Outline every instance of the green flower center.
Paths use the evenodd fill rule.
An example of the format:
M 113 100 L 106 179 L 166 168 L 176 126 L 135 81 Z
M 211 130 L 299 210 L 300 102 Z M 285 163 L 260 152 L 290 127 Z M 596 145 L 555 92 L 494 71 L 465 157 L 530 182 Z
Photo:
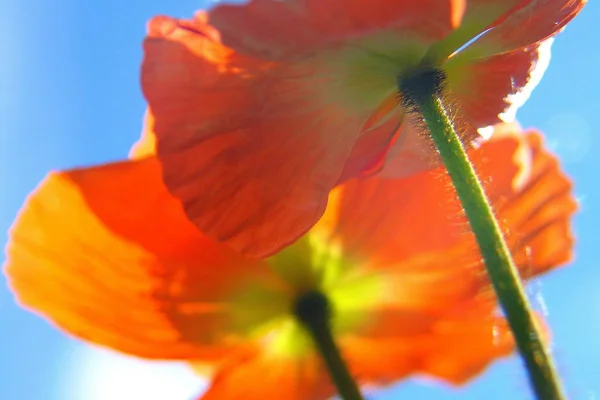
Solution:
M 344 258 L 341 247 L 334 242 L 320 240 L 313 234 L 309 234 L 265 262 L 282 285 L 277 287 L 259 281 L 247 284 L 236 294 L 232 309 L 233 321 L 239 334 L 246 338 L 264 345 L 265 351 L 279 357 L 304 357 L 313 350 L 312 343 L 305 329 L 304 323 L 315 318 L 326 318 L 334 334 L 339 335 L 356 332 L 369 326 L 372 319 L 372 311 L 381 301 L 385 293 L 389 293 L 384 276 L 367 271 L 358 261 Z

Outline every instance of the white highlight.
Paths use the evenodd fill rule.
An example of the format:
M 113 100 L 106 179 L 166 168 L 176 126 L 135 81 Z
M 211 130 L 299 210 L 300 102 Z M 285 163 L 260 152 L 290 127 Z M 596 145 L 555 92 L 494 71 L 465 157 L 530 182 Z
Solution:
M 485 127 L 483 127 L 477 129 L 478 133 L 483 141 L 487 141 L 487 140 L 491 139 L 495 129 L 493 125 Z
M 62 392 L 59 398 L 66 400 L 138 400 L 188 400 L 197 399 L 206 387 L 206 382 L 198 376 L 184 363 L 148 361 L 122 355 L 103 349 L 86 346 L 77 346 L 67 363 Z
M 519 108 L 523 106 L 528 99 L 535 88 L 540 82 L 550 63 L 551 57 L 551 47 L 554 41 L 554 38 L 549 38 L 540 44 L 538 51 L 538 60 L 532 68 L 527 84 L 518 92 L 507 96 L 506 99 L 510 102 L 511 106 L 498 116 L 505 122 L 513 122 L 516 118 L 516 113 Z

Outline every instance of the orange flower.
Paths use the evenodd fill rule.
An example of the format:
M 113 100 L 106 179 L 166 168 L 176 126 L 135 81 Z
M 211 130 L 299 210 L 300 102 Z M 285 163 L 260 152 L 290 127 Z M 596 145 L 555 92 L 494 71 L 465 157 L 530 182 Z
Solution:
M 396 175 L 401 176 L 429 167 L 436 156 L 427 137 L 410 128 L 397 99 L 397 79 L 420 70 L 441 69 L 447 77 L 447 105 L 459 126 L 463 140 L 468 146 L 477 136 L 475 128 L 495 124 L 532 77 L 535 66 L 549 60 L 549 43 L 544 41 L 555 34 L 579 12 L 586 0 L 305 0 L 253 0 L 244 5 L 218 5 L 208 13 L 199 13 L 190 21 L 160 16 L 150 20 L 142 70 L 142 88 L 156 119 L 157 148 L 168 190 L 182 201 L 187 215 L 202 231 L 250 256 L 268 256 L 303 235 L 324 212 L 330 190 L 340 182 L 379 170 L 391 146 L 395 156 L 405 159 Z M 477 41 L 468 43 L 485 32 Z
M 362 383 L 387 384 L 415 373 L 426 374 L 457 384 L 467 381 L 496 358 L 510 353 L 514 346 L 505 321 L 495 314 L 495 302 L 480 256 L 445 173 L 440 169 L 401 179 L 372 178 L 350 181 L 332 192 L 329 207 L 317 225 L 297 242 L 264 261 L 246 258 L 225 244 L 215 242 L 200 233 L 162 183 L 159 161 L 153 156 L 95 167 L 50 173 L 28 199 L 11 230 L 5 269 L 11 286 L 22 304 L 42 314 L 65 331 L 85 340 L 148 359 L 185 360 L 213 379 L 204 399 L 260 399 L 278 397 L 284 392 L 286 399 L 325 399 L 334 392 L 310 341 L 291 311 L 296 298 L 313 289 L 326 295 L 333 308 L 332 328 L 354 376 Z M 519 134 L 514 126 L 503 126 L 473 157 L 504 227 L 511 248 L 525 278 L 544 273 L 570 260 L 573 242 L 569 219 L 576 208 L 569 181 L 563 174 L 555 157 L 543 149 L 539 133 Z

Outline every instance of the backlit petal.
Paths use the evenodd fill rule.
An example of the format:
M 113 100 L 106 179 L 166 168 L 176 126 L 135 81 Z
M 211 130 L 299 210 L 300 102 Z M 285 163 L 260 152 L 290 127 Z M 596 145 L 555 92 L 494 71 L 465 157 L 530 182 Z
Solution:
M 386 385 L 415 374 L 423 374 L 432 378 L 444 380 L 450 383 L 460 384 L 482 372 L 490 363 L 501 357 L 509 355 L 513 350 L 514 344 L 506 323 L 503 319 L 491 316 L 491 307 L 480 308 L 476 302 L 471 301 L 462 304 L 463 309 L 468 308 L 469 314 L 458 318 L 438 318 L 427 327 L 416 328 L 414 332 L 385 337 L 367 335 L 347 336 L 342 338 L 340 342 L 346 360 L 351 366 L 353 375 L 359 382 L 378 385 Z M 391 327 L 391 323 L 382 319 L 381 325 Z
M 525 48 L 540 42 L 558 33 L 580 12 L 588 0 L 528 0 L 523 2 L 506 14 L 504 18 L 473 44 L 483 49 L 492 50 L 496 54 L 504 53 Z M 504 3 L 506 0 L 494 0 L 494 3 Z M 478 0 L 482 2 L 487 0 Z
M 465 0 L 440 1 L 436 0 L 422 0 L 418 1 L 404 0 L 393 1 L 377 0 L 366 2 L 362 0 L 292 0 L 284 1 L 262 0 L 255 0 L 243 5 L 218 5 L 209 14 L 210 23 L 221 32 L 224 43 L 240 52 L 260 58 L 279 60 L 288 60 L 297 59 L 319 49 L 380 31 L 403 31 L 435 39 L 441 39 L 451 31 L 461 20 L 465 5 Z
M 347 257 L 366 271 L 375 269 L 387 286 L 378 304 L 364 305 L 375 308 L 369 312 L 370 321 L 364 323 L 364 333 L 380 337 L 406 334 L 411 318 L 415 330 L 425 330 L 438 318 L 472 298 L 489 292 L 490 288 L 476 243 L 446 174 L 440 169 L 402 179 L 373 178 L 352 181 L 335 190 L 331 196 L 331 205 L 324 217 L 314 229 L 313 234 L 339 243 Z M 539 134 L 532 132 L 521 134 L 516 125 L 501 125 L 494 136 L 479 149 L 471 151 L 471 156 L 498 216 L 516 261 L 524 276 L 531 277 L 562 265 L 571 258 L 573 244 L 570 221 L 576 207 L 569 180 L 560 169 L 556 158 L 541 147 Z M 387 324 L 391 319 L 398 319 L 395 324 Z
M 142 76 L 144 91 L 155 119 L 154 124 L 157 152 L 163 166 L 165 182 L 171 193 L 181 200 L 188 216 L 203 232 L 251 256 L 263 256 L 271 254 L 300 237 L 318 220 L 325 208 L 329 190 L 344 178 L 344 168 L 354 172 L 358 166 L 370 168 L 370 161 L 382 156 L 394 131 L 395 123 L 372 128 L 381 133 L 368 140 L 366 146 L 354 145 L 364 125 L 377 105 L 350 107 L 338 90 L 345 88 L 333 72 L 336 62 L 328 59 L 315 62 L 278 67 L 236 54 L 216 41 L 214 32 L 198 18 L 190 22 L 159 17 L 150 22 L 149 35 L 145 42 L 145 57 Z M 351 152 L 361 154 L 360 160 L 352 161 Z
M 507 239 L 514 252 L 518 264 L 522 266 L 522 273 L 526 278 L 541 274 L 572 260 L 573 254 L 574 238 L 570 228 L 572 214 L 578 210 L 578 205 L 573 195 L 573 184 L 561 169 L 559 161 L 555 156 L 544 149 L 543 138 L 540 133 L 532 131 L 527 134 L 528 144 L 533 153 L 533 162 L 529 177 L 519 194 L 508 200 L 500 209 L 501 223 L 509 233 Z
M 378 174 L 379 177 L 386 178 L 403 178 L 426 171 L 431 170 L 440 165 L 439 154 L 435 148 L 428 131 L 424 130 L 415 124 L 412 118 L 406 118 L 399 131 L 396 141 L 392 143 L 389 150 L 386 154 L 385 162 Z
M 402 117 L 399 110 L 395 110 L 387 119 L 385 122 L 369 129 L 361 134 L 358 138 L 346 162 L 338 183 L 342 183 L 352 178 L 361 176 L 364 177 L 380 172 L 386 166 L 389 152 L 396 147 L 396 144 L 402 132 L 401 125 Z M 404 168 L 398 167 L 401 171 L 400 173 L 406 173 L 411 170 L 411 166 L 403 165 Z M 407 152 L 411 150 L 408 146 L 403 146 L 403 150 Z M 396 98 L 392 99 L 397 102 Z
M 160 166 L 156 159 L 148 158 L 96 167 L 49 174 L 28 199 L 11 230 L 5 269 L 11 286 L 21 304 L 42 314 L 64 330 L 85 340 L 138 356 L 151 358 L 212 360 L 223 356 L 230 346 L 222 342 L 225 330 L 230 336 L 235 334 L 230 325 L 230 307 L 228 294 L 247 284 L 250 278 L 270 282 L 266 268 L 245 260 L 226 246 L 216 244 L 199 233 L 194 225 L 187 220 L 179 203 L 168 194 L 160 179 Z
M 545 40 L 556 34 L 581 11 L 587 0 L 469 0 L 460 27 L 443 40 L 435 43 L 429 51 L 429 57 L 434 60 L 442 60 L 461 48 L 468 44 L 468 49 L 477 48 L 480 58 L 525 49 Z M 475 38 L 475 42 L 467 44 Z
M 441 167 L 434 170 L 417 174 L 401 179 L 390 179 L 374 177 L 370 179 L 351 181 L 337 189 L 331 195 L 331 205 L 316 229 L 324 229 L 330 235 L 340 237 L 348 251 L 388 260 L 397 260 L 409 255 L 443 249 L 457 241 L 468 227 L 447 175 Z M 493 199 L 508 194 L 513 190 L 513 180 L 524 166 L 524 160 L 513 157 L 523 144 L 519 137 L 506 135 L 483 145 L 481 151 L 472 150 L 473 157 L 482 178 L 488 187 L 488 193 Z M 385 250 L 389 245 L 389 253 Z
M 154 132 L 154 118 L 150 110 L 148 108 L 145 112 L 144 116 L 142 133 L 140 138 L 132 147 L 129 155 L 131 159 L 138 159 L 157 154 L 156 153 L 156 136 Z
M 390 338 L 370 337 L 358 336 L 346 336 L 341 338 L 340 343 L 345 361 L 350 365 L 352 374 L 359 383 L 368 384 L 386 385 L 407 377 L 415 373 L 419 362 L 418 355 L 413 342 L 405 336 Z
M 440 321 L 429 337 L 426 336 L 415 344 L 422 353 L 419 372 L 455 384 L 463 384 L 481 372 L 492 362 L 501 357 L 509 356 L 514 349 L 514 342 L 506 321 L 502 318 L 491 316 L 469 320 L 458 319 L 460 320 Z
M 445 38 L 433 44 L 428 53 L 428 58 L 434 61 L 441 61 L 493 26 L 497 25 L 505 20 L 507 15 L 516 8 L 521 7 L 521 3 L 529 2 L 531 0 L 468 0 L 462 17 L 461 24 Z
M 478 47 L 468 48 L 450 59 L 443 67 L 447 75 L 448 90 L 454 100 L 458 105 L 461 119 L 468 120 L 471 125 L 477 128 L 492 125 L 500 122 L 500 115 L 510 109 L 515 100 L 512 96 L 522 92 L 532 78 L 542 51 L 549 52 L 549 46 L 543 47 L 536 46 L 510 53 L 483 58 L 478 58 Z M 543 57 L 549 57 L 548 53 Z M 535 78 L 539 81 L 540 76 Z M 515 104 L 519 106 L 523 104 Z
M 299 359 L 282 359 L 278 357 L 274 357 L 266 350 L 242 354 L 238 359 L 234 359 L 217 374 L 205 394 L 199 400 L 236 400 L 240 399 L 255 400 L 261 400 L 269 398 L 283 398 L 291 400 L 322 400 L 331 397 L 335 392 L 328 379 L 326 373 L 321 367 L 321 361 L 312 355 Z

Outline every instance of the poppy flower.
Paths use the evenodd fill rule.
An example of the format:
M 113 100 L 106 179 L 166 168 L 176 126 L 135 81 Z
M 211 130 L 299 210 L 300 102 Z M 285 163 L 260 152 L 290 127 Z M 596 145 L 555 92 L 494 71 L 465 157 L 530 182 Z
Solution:
M 167 190 L 161 178 L 161 162 L 146 152 L 153 147 L 144 141 L 135 150 L 133 160 L 49 174 L 27 200 L 11 230 L 5 272 L 18 301 L 68 333 L 92 343 L 143 358 L 186 361 L 212 381 L 202 399 L 264 399 L 284 394 L 286 399 L 326 399 L 334 392 L 310 339 L 292 311 L 300 296 L 315 290 L 326 296 L 332 307 L 331 328 L 352 373 L 361 384 L 385 385 L 414 374 L 424 374 L 456 384 L 465 383 L 497 358 L 512 353 L 512 337 L 504 319 L 496 314 L 496 304 L 478 249 L 443 169 L 393 179 L 383 178 L 353 179 L 333 190 L 325 216 L 301 239 L 268 259 L 247 258 L 229 246 L 206 237 L 187 218 L 180 203 Z M 537 276 L 570 261 L 572 254 L 571 216 L 576 208 L 570 183 L 561 170 L 556 158 L 543 148 L 541 137 L 536 131 L 521 135 L 514 126 L 504 126 L 473 155 L 524 279 Z
M 248 255 L 259 257 L 269 255 L 303 235 L 324 213 L 330 189 L 350 178 L 368 175 L 380 170 L 388 153 L 403 159 L 397 177 L 431 167 L 438 157 L 427 134 L 412 129 L 398 98 L 398 77 L 439 69 L 446 77 L 446 104 L 467 147 L 478 137 L 476 128 L 497 124 L 499 116 L 524 99 L 516 94 L 524 95 L 541 76 L 549 59 L 549 40 L 581 10 L 586 0 L 303 0 L 253 0 L 243 5 L 219 5 L 188 20 L 160 16 L 149 21 L 142 71 L 142 89 L 156 119 L 157 148 L 168 190 L 182 201 L 187 215 L 202 231 Z

